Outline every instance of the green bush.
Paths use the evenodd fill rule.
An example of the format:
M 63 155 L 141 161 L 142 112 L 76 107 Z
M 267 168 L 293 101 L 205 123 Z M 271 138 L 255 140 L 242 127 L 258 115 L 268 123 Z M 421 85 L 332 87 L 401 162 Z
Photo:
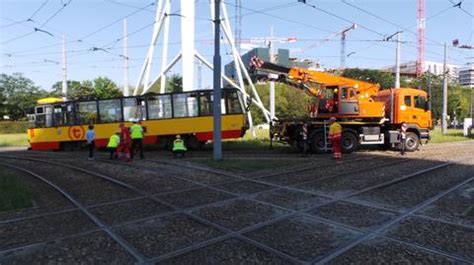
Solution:
M 28 128 L 28 122 L 26 121 L 1 121 L 0 124 L 0 134 L 9 134 L 26 133 Z

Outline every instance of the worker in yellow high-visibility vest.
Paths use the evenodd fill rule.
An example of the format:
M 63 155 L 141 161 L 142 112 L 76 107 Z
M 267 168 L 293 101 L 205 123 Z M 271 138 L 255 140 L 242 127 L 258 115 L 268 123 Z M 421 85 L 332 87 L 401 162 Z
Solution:
M 108 143 L 107 148 L 109 150 L 110 154 L 110 159 L 116 158 L 114 159 L 117 159 L 118 158 L 117 149 L 119 145 L 120 141 L 120 132 L 117 132 L 111 136 Z
M 136 148 L 137 148 L 140 153 L 140 158 L 142 159 L 144 158 L 143 151 L 143 145 L 144 131 L 142 126 L 135 120 L 130 128 L 130 132 L 132 141 L 131 152 L 131 158 L 133 159 Z
M 330 124 L 329 131 L 329 140 L 331 141 L 333 154 L 333 158 L 337 160 L 341 159 L 342 157 L 341 146 L 342 132 L 342 128 L 340 124 L 336 122 L 336 118 L 331 116 L 330 120 L 331 126 Z
M 175 158 L 177 158 L 178 154 L 180 154 L 182 158 L 183 157 L 184 157 L 187 150 L 187 149 L 184 142 L 181 138 L 180 135 L 177 135 L 176 138 L 173 143 L 173 147 L 172 151 Z

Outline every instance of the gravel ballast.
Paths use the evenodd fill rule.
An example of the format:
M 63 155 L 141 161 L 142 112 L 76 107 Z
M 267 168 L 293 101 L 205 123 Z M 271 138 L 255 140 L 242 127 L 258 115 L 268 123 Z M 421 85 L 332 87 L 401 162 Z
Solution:
M 256 265 L 263 264 L 274 265 L 293 264 L 274 255 L 250 244 L 237 239 L 229 239 L 222 242 L 220 242 L 192 251 L 182 255 L 156 263 L 160 265 L 191 264 L 216 264 L 237 265 L 250 264 Z
M 89 205 L 114 201 L 118 200 L 127 199 L 138 196 L 135 192 L 111 182 L 92 175 L 56 165 L 38 162 L 22 161 L 20 165 L 19 161 L 13 164 L 25 168 L 43 177 L 57 185 L 64 190 L 72 195 L 76 199 L 80 201 L 84 205 Z
M 229 192 L 234 193 L 241 195 L 247 195 L 255 193 L 274 188 L 273 186 L 268 185 L 252 181 L 244 180 L 245 181 L 241 181 L 223 184 L 217 185 L 213 187 L 224 190 Z
M 98 217 L 108 225 L 116 225 L 125 222 L 143 218 L 166 213 L 173 210 L 169 207 L 160 203 L 147 199 L 139 199 L 135 200 L 112 204 L 95 207 L 90 209 L 92 213 Z
M 281 221 L 251 232 L 244 234 L 248 237 L 271 247 L 289 255 L 304 261 L 310 261 L 338 247 L 354 238 L 359 234 L 353 231 L 322 223 L 307 217 L 301 216 L 297 216 L 292 218 Z
M 412 217 L 403 221 L 397 226 L 391 229 L 387 234 L 393 237 L 410 242 L 457 255 L 474 261 L 474 229 L 439 222 L 415 217 Z
M 392 185 L 369 191 L 354 197 L 350 200 L 361 200 L 370 203 L 375 203 L 396 210 L 405 210 L 412 207 L 437 194 L 454 186 L 459 183 L 472 177 L 472 165 L 449 165 L 449 166 L 425 173 L 403 181 L 396 183 Z
M 317 207 L 309 212 L 308 213 L 316 216 L 362 229 L 373 229 L 390 220 L 396 217 L 397 214 L 392 212 L 381 210 L 369 207 L 346 202 L 335 202 L 323 206 Z
M 434 218 L 443 220 L 459 224 L 474 227 L 474 182 L 471 182 L 442 198 L 434 204 L 431 205 L 419 212 L 419 214 L 428 216 Z
M 223 234 L 214 228 L 203 224 L 183 214 L 175 214 L 128 225 L 114 228 L 122 237 L 136 247 L 140 252 L 149 257 L 155 257 L 214 238 Z
M 79 211 L 74 211 L 72 212 L 64 213 L 45 216 L 32 219 L 24 220 L 6 224 L 0 224 L 0 251 L 30 244 L 52 240 L 98 228 L 93 222 L 88 219 L 86 215 Z
M 402 244 L 389 240 L 381 238 L 378 238 L 365 242 L 353 248 L 332 260 L 327 264 L 342 265 L 351 264 L 364 265 L 368 264 L 372 265 L 387 264 L 465 264 L 465 263 L 442 256 L 413 247 Z
M 265 192 L 259 194 L 254 197 L 257 200 L 270 203 L 286 208 L 294 210 L 299 210 L 315 206 L 328 201 L 328 199 L 309 193 L 302 191 L 296 191 L 284 188 Z
M 59 240 L 46 245 L 36 246 L 30 248 L 17 251 L 0 256 L 0 264 L 18 265 L 31 264 L 133 264 L 137 261 L 122 248 L 122 247 L 103 232 L 94 232 L 83 236 Z
M 229 229 L 237 231 L 253 225 L 273 219 L 290 212 L 260 203 L 247 200 L 239 200 L 235 200 L 221 205 L 202 208 L 194 212 L 195 214 L 212 222 L 216 223 Z
M 182 208 L 187 208 L 194 207 L 216 202 L 233 198 L 235 196 L 211 189 L 205 188 L 199 188 L 197 189 L 190 190 L 179 192 L 166 194 L 157 196 L 158 198 L 176 206 Z

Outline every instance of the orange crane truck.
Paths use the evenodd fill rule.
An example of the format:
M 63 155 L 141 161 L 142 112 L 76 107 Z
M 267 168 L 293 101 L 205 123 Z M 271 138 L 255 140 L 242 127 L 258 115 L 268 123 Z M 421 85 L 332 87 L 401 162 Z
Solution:
M 254 56 L 250 62 L 251 70 L 259 70 L 273 74 L 274 80 L 304 91 L 314 98 L 314 104 L 308 108 L 309 116 L 273 119 L 270 134 L 272 138 L 287 142 L 302 150 L 306 143 L 311 151 L 317 153 L 324 153 L 328 148 L 327 133 L 329 125 L 328 121 L 330 117 L 336 117 L 343 129 L 342 146 L 344 152 L 351 152 L 357 149 L 362 145 L 382 145 L 388 147 L 396 146 L 401 148 L 403 143 L 406 151 L 412 151 L 417 150 L 423 139 L 427 142 L 430 138 L 429 132 L 432 127 L 431 111 L 428 104 L 428 95 L 424 90 L 409 88 L 403 88 L 380 90 L 380 85 L 339 76 L 324 72 L 295 67 L 288 67 L 266 62 Z M 401 141 L 402 123 L 407 124 L 404 142 Z

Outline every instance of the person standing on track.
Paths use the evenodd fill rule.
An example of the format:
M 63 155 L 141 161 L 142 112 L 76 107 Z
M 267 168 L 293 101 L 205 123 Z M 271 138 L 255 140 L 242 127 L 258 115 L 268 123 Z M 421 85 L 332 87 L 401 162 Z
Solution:
M 119 127 L 120 127 L 120 140 L 119 145 L 117 149 L 117 154 L 120 158 L 121 157 L 125 156 L 126 161 L 130 161 L 130 147 L 131 139 L 129 130 L 122 122 Z
M 86 136 L 87 144 L 89 152 L 88 160 L 93 160 L 93 156 L 95 145 L 95 139 L 96 135 L 94 130 L 94 126 L 93 125 L 89 125 L 88 129 L 86 132 Z
M 341 146 L 342 132 L 342 128 L 340 124 L 335 121 L 338 120 L 334 117 L 331 117 L 330 120 L 331 126 L 330 124 L 329 131 L 329 140 L 331 141 L 333 154 L 333 158 L 337 160 L 341 159 L 342 157 Z
M 110 154 L 110 159 L 116 158 L 114 159 L 117 159 L 118 158 L 117 149 L 119 145 L 120 141 L 120 132 L 117 132 L 111 136 L 108 143 L 107 148 L 109 150 Z
M 131 157 L 133 160 L 136 148 L 138 148 L 138 150 L 140 154 L 140 159 L 144 159 L 143 150 L 143 144 L 144 130 L 142 126 L 136 121 L 134 121 L 132 126 L 130 128 L 131 137 L 132 141 L 131 153 Z

